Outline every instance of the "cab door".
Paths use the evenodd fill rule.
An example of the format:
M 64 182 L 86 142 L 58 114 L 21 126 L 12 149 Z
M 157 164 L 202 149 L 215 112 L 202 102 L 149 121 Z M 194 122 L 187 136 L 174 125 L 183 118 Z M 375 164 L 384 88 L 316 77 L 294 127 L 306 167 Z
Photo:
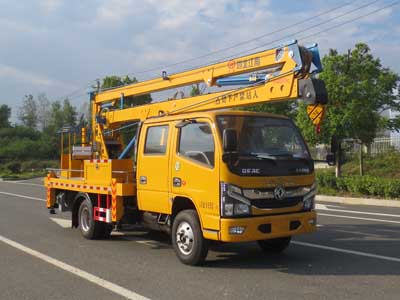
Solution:
M 213 230 L 219 230 L 219 158 L 218 148 L 215 142 L 216 131 L 210 120 L 206 119 L 196 119 L 192 122 L 181 127 L 178 121 L 177 128 L 174 128 L 174 151 L 171 156 L 171 199 L 179 196 L 191 199 L 197 209 L 203 228 Z
M 169 175 L 170 139 L 170 125 L 165 123 L 156 125 L 150 124 L 143 125 L 142 132 L 145 134 L 140 138 L 138 150 L 137 175 L 137 188 L 138 206 L 140 210 L 169 214 L 171 209 L 168 198 L 169 186 L 170 186 Z

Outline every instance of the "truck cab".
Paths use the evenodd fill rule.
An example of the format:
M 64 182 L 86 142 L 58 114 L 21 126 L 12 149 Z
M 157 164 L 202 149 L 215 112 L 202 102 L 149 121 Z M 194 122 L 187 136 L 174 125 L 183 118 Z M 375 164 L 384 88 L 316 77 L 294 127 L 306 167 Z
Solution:
M 289 118 L 270 114 L 233 111 L 195 113 L 147 120 L 142 124 L 137 151 L 137 203 L 139 210 L 164 215 L 172 225 L 172 236 L 175 249 L 181 260 L 190 262 L 200 259 L 191 257 L 193 253 L 202 252 L 195 247 L 207 240 L 213 240 L 227 242 L 260 241 L 261 245 L 266 240 L 282 241 L 280 247 L 287 246 L 290 236 L 301 233 L 310 232 L 316 230 L 316 215 L 314 210 L 315 184 L 313 163 L 307 147 L 298 129 Z M 178 218 L 182 213 L 186 218 Z M 191 212 L 191 218 L 186 215 Z

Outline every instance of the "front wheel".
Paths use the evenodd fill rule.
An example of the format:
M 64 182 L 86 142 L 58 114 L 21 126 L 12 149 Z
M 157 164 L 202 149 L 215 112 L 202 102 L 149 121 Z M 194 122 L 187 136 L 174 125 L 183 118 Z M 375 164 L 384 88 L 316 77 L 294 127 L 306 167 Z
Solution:
M 208 252 L 208 245 L 207 240 L 203 238 L 203 237 L 199 220 L 197 213 L 193 210 L 185 210 L 178 213 L 173 223 L 172 230 L 172 243 L 177 256 L 183 264 L 192 265 L 200 265 L 204 262 Z
M 264 252 L 271 253 L 280 253 L 282 252 L 290 245 L 291 237 L 285 237 L 281 238 L 277 238 L 257 241 L 259 246 Z

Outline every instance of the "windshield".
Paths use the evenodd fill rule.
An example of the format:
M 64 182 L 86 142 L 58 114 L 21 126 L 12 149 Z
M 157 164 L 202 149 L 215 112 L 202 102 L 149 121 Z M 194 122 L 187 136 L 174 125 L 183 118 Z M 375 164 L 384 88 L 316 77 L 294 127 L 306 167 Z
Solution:
M 237 133 L 238 149 L 239 155 L 279 156 L 289 156 L 309 159 L 309 153 L 305 144 L 299 132 L 290 119 L 283 119 L 267 117 L 239 116 L 218 116 L 217 119 L 219 129 L 221 136 L 224 129 L 229 128 L 235 129 Z
M 233 173 L 242 176 L 277 176 L 300 175 L 311 174 L 314 169 L 313 162 L 310 157 L 309 152 L 298 130 L 292 121 L 288 119 L 268 117 L 228 115 L 222 115 L 217 117 L 217 122 L 221 138 L 223 135 L 223 130 L 228 128 L 236 130 L 237 136 L 237 155 L 233 155 L 228 162 L 228 168 Z

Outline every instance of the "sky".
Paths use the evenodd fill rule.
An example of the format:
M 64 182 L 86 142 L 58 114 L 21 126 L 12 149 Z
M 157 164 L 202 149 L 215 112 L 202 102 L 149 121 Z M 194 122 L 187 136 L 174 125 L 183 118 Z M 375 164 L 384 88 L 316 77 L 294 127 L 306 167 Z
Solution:
M 0 0 L 0 103 L 11 106 L 14 120 L 25 95 L 45 93 L 51 101 L 60 100 L 68 96 L 73 104 L 79 108 L 87 99 L 86 93 L 96 79 L 109 75 L 130 75 L 142 80 L 159 76 L 164 69 L 171 73 L 204 64 L 257 47 L 258 51 L 295 39 L 305 46 L 317 41 L 323 56 L 331 47 L 345 53 L 358 42 L 365 42 L 370 46 L 373 54 L 381 59 L 382 64 L 400 74 L 400 4 L 374 13 L 369 16 L 325 32 L 319 32 L 399 1 L 343 0 L 305 1 L 271 0 L 114 0 Z M 238 44 L 242 44 L 206 57 L 172 67 L 162 68 L 177 62 L 205 55 L 211 52 Z M 329 13 L 317 16 L 331 9 Z M 152 72 L 142 73 L 150 68 Z M 353 10 L 345 16 L 339 16 Z M 331 10 L 347 4 L 339 9 Z

